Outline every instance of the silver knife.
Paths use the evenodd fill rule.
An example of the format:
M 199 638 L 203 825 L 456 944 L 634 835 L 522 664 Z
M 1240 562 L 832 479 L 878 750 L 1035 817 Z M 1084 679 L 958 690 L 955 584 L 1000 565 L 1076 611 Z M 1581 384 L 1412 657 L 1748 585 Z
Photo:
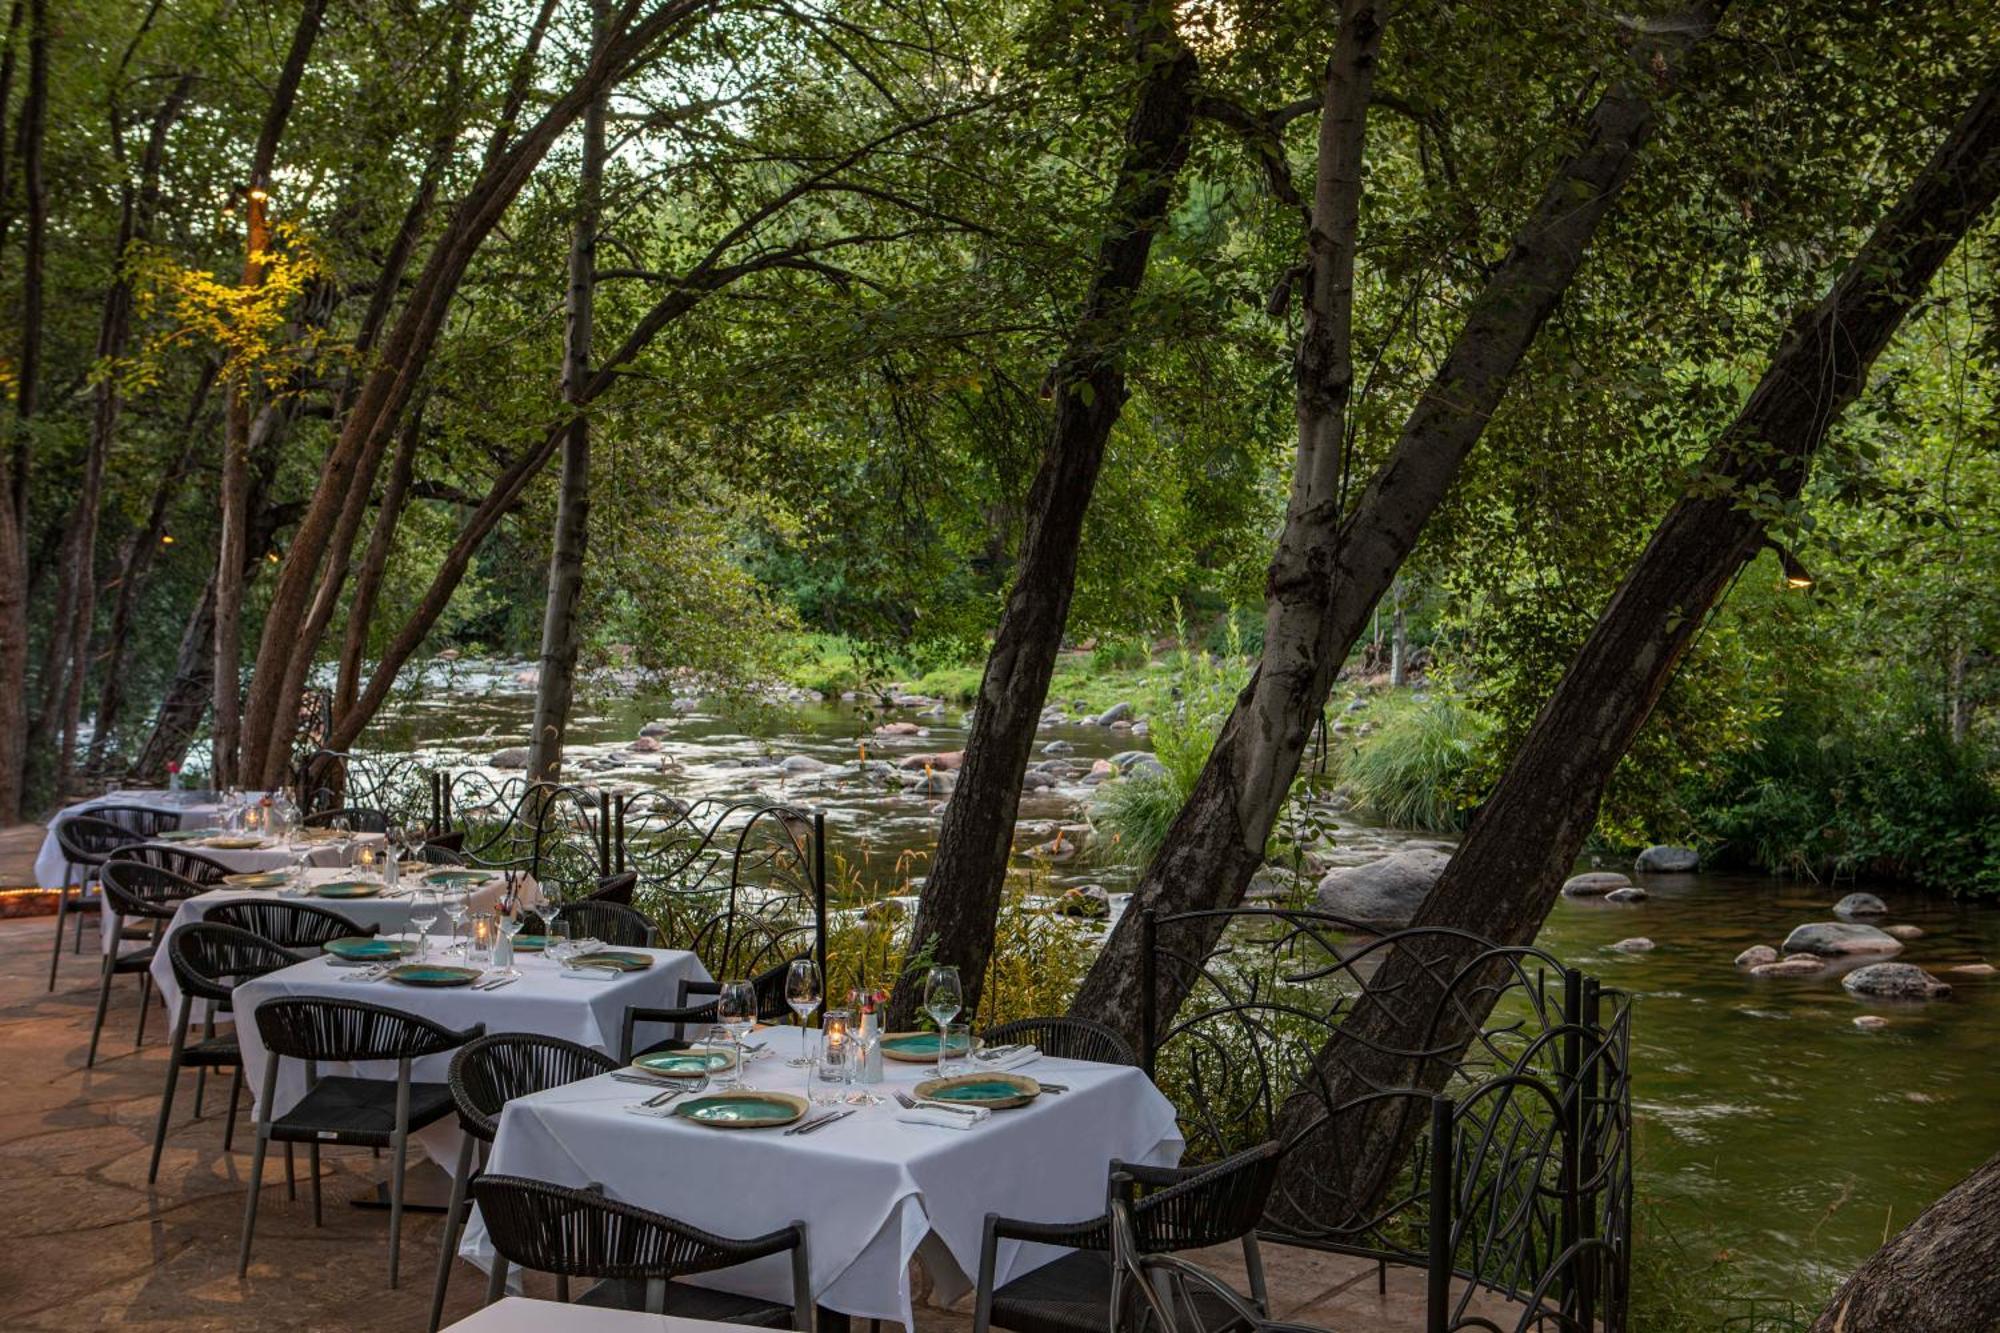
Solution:
M 833 1111 L 786 1132 L 801 1135 L 816 1131 L 855 1113 L 852 1108 Z

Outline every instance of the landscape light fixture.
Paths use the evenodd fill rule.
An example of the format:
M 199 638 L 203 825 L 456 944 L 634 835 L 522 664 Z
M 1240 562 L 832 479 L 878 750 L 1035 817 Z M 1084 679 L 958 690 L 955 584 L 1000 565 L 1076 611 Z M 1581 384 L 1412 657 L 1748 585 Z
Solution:
M 248 191 L 248 196 L 252 201 L 260 203 L 267 201 L 269 197 L 268 193 L 261 187 L 253 187 Z
M 1781 586 L 1793 590 L 1804 590 L 1815 586 L 1816 579 L 1791 550 L 1778 542 L 1767 539 L 1765 543 L 1777 556 L 1781 570 Z
M 174 544 L 175 538 L 170 534 L 163 533 L 159 539 L 162 546 Z

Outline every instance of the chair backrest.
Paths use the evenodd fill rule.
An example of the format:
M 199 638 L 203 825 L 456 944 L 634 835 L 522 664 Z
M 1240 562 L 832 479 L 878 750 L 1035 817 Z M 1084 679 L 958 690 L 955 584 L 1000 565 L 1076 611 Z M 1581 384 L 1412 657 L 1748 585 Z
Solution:
M 1111 1213 L 1113 1280 L 1110 1310 L 1112 1333 L 1330 1333 L 1307 1325 L 1270 1320 L 1257 1304 L 1207 1270 L 1175 1256 L 1145 1251 L 1138 1242 L 1134 1209 L 1128 1197 L 1118 1197 L 1130 1189 L 1130 1177 L 1116 1178 Z
M 145 806 L 126 804 L 101 804 L 91 808 L 88 813 L 92 816 L 123 827 L 142 838 L 149 839 L 180 828 L 182 816 L 180 812 L 160 810 Z
M 585 899 L 563 904 L 556 909 L 554 917 L 569 924 L 573 936 L 593 937 L 607 944 L 622 947 L 647 947 L 653 940 L 652 922 L 636 910 L 615 902 Z
M 1173 1170 L 1114 1164 L 1113 1175 L 1130 1177 L 1141 1190 L 1131 1210 L 1134 1240 L 1143 1252 L 1155 1253 L 1202 1248 L 1241 1238 L 1256 1229 L 1273 1185 L 1283 1148 L 1276 1141 L 1267 1141 L 1203 1168 Z
M 717 1270 L 800 1247 L 804 1229 L 797 1224 L 755 1239 L 738 1241 L 714 1235 L 649 1210 L 605 1198 L 599 1187 L 576 1189 L 520 1178 L 487 1174 L 477 1177 L 470 1187 L 497 1251 L 513 1264 L 547 1273 L 605 1279 L 665 1279 Z
M 58 844 L 66 860 L 72 863 L 95 865 L 123 847 L 145 841 L 144 837 L 123 825 L 88 814 L 66 816 L 57 822 L 55 830 Z
M 764 1022 L 779 1022 L 791 1014 L 785 991 L 787 976 L 793 959 L 785 959 L 750 979 L 757 997 L 758 1020 Z M 720 995 L 720 983 L 715 981 L 700 981 L 683 979 L 679 985 L 678 1003 L 681 1008 L 688 1007 L 690 1000 L 713 999 Z
M 265 899 L 254 899 L 213 905 L 205 915 L 205 920 L 242 928 L 291 949 L 320 949 L 333 939 L 374 936 L 380 931 L 379 923 L 363 926 L 334 911 L 308 904 Z
M 509 1100 L 585 1079 L 619 1068 L 617 1061 L 597 1050 L 557 1037 L 526 1033 L 509 1032 L 484 1036 L 462 1047 L 452 1061 L 448 1079 L 465 1131 L 490 1142 L 496 1133 L 500 1114 Z
M 303 818 L 303 826 L 310 828 L 328 828 L 335 819 L 344 819 L 350 831 L 360 833 L 386 833 L 389 821 L 385 811 L 368 807 L 340 807 L 310 813 Z
M 306 960 L 309 955 L 287 949 L 261 936 L 234 926 L 207 920 L 187 923 L 173 931 L 167 939 L 167 954 L 183 993 L 200 999 L 227 1001 L 236 985 Z
M 458 1032 L 417 1015 L 369 1003 L 311 997 L 288 997 L 264 1001 L 256 1008 L 255 1019 L 266 1050 L 275 1055 L 307 1060 L 344 1061 L 414 1059 L 450 1051 L 485 1033 L 483 1023 Z
M 461 866 L 465 864 L 463 854 L 454 847 L 444 845 L 435 839 L 424 843 L 417 851 L 417 857 L 423 864 L 442 866 Z
M 111 909 L 122 916 L 171 920 L 180 902 L 206 891 L 204 886 L 162 867 L 137 860 L 128 860 L 114 854 L 99 868 L 99 878 Z
M 139 862 L 159 867 L 206 887 L 216 887 L 232 870 L 225 863 L 205 855 L 166 844 L 146 843 L 129 845 L 118 850 L 117 859 Z
M 619 873 L 598 877 L 595 889 L 588 896 L 589 901 L 609 902 L 628 906 L 632 904 L 638 883 L 638 871 L 628 870 Z
M 1028 1042 L 1035 1045 L 1042 1054 L 1057 1058 L 1136 1066 L 1139 1061 L 1131 1046 L 1114 1029 L 1087 1019 L 1063 1017 L 1031 1017 L 997 1025 L 982 1034 L 988 1043 Z

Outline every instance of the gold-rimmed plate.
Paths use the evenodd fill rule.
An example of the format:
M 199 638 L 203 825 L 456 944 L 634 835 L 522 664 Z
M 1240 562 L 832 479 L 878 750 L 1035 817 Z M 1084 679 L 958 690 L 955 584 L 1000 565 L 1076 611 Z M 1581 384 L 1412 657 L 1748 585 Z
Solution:
M 795 1094 L 758 1090 L 740 1090 L 685 1098 L 676 1104 L 675 1114 L 696 1123 L 723 1129 L 747 1129 L 776 1128 L 798 1121 L 810 1107 L 806 1099 Z
M 935 1031 L 911 1031 L 887 1034 L 881 1039 L 880 1046 L 883 1055 L 888 1059 L 908 1063 L 936 1063 L 939 1058 L 940 1037 Z M 955 1058 L 969 1056 L 971 1052 L 970 1034 L 954 1034 L 949 1054 Z
M 1005 1072 L 968 1074 L 920 1082 L 914 1090 L 918 1099 L 952 1105 L 1005 1109 L 1026 1105 L 1039 1095 L 1040 1085 L 1036 1079 Z
M 681 1050 L 657 1052 L 636 1057 L 632 1062 L 635 1067 L 652 1074 L 675 1078 L 698 1078 L 704 1075 L 724 1072 L 734 1067 L 736 1062 L 735 1053 L 727 1047 L 697 1046 Z

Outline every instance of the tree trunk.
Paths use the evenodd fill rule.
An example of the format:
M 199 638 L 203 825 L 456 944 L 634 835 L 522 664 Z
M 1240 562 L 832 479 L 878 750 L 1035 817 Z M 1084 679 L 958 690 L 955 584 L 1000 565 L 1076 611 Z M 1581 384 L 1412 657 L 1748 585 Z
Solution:
M 595 254 L 602 207 L 602 181 L 605 153 L 605 99 L 599 96 L 585 112 L 578 207 L 568 265 L 563 396 L 575 413 L 565 434 L 559 492 L 551 552 L 528 769 L 530 781 L 556 782 L 560 779 L 567 722 L 571 707 L 581 634 L 580 615 L 587 541 L 590 479 L 590 425 L 582 404 L 589 374 L 595 286 Z M 597 39 L 601 43 L 605 12 L 601 0 L 596 6 Z
M 376 603 L 394 542 L 395 532 L 407 502 L 417 451 L 421 440 L 424 405 L 420 400 L 412 409 L 402 433 L 380 504 L 370 542 L 357 575 L 336 679 L 332 715 L 336 719 L 350 711 L 354 705 Z
M 1996 1155 L 1945 1194 L 1873 1256 L 1847 1280 L 1811 1327 L 1811 1333 L 1866 1333 L 1870 1330 L 1894 1330 L 1898 1333 L 1989 1333 L 2000 1328 L 2000 1157 Z
M 1800 313 L 1742 410 L 1694 473 L 1696 480 L 1664 518 L 1535 721 L 1414 921 L 1511 945 L 1532 942 L 1595 821 L 1605 784 L 1721 593 L 1765 542 L 1765 524 L 1798 495 L 1815 452 L 1945 258 L 2000 194 L 2000 75 L 1985 86 L 1946 142 L 1817 305 Z M 1286 1114 L 1287 1137 L 1370 1088 L 1434 1086 L 1444 1073 L 1438 1061 L 1411 1062 L 1394 1053 L 1416 1047 L 1451 1050 L 1465 1042 L 1485 1016 L 1474 1004 L 1453 1005 L 1445 1018 L 1456 1030 L 1427 1032 L 1419 1041 L 1402 1029 L 1400 1014 L 1430 1014 L 1435 976 L 1452 974 L 1471 954 L 1441 943 L 1395 949 L 1318 1058 L 1322 1089 L 1295 1097 Z M 1317 1133 L 1286 1156 L 1280 1192 L 1323 1219 L 1368 1211 L 1401 1159 L 1400 1107 L 1381 1101 L 1367 1112 L 1342 1118 L 1339 1136 Z
M 320 634 L 302 632 L 320 566 L 327 555 L 346 496 L 355 488 L 371 489 L 384 443 L 397 429 L 470 262 L 554 142 L 600 93 L 616 85 L 673 29 L 710 9 L 715 0 L 666 0 L 638 18 L 636 5 L 621 8 L 617 28 L 575 82 L 549 102 L 541 116 L 505 150 L 491 155 L 432 248 L 403 311 L 385 339 L 374 369 L 366 376 L 324 464 L 309 506 L 279 568 L 245 706 L 243 739 L 247 770 L 268 785 L 284 781 L 296 726 L 296 708 L 284 708 L 288 693 L 302 676 L 294 661 L 310 662 L 318 650 Z
M 176 461 L 159 475 L 144 524 L 128 536 L 121 550 L 120 571 L 115 581 L 117 594 L 101 669 L 102 679 L 88 764 L 95 777 L 104 774 L 114 731 L 124 705 L 124 667 L 141 587 L 160 547 L 170 505 L 181 489 L 199 444 L 199 425 L 216 378 L 217 364 L 210 362 L 204 365 L 188 410 L 182 421 L 183 444 Z
M 967 1014 L 976 1012 L 1012 846 L 1021 782 L 1067 619 L 1082 527 L 1109 435 L 1125 402 L 1124 346 L 1132 335 L 1132 304 L 1143 283 L 1153 241 L 1166 220 L 1191 135 L 1196 58 L 1179 39 L 1164 0 L 1139 0 L 1128 21 L 1142 80 L 1125 131 L 1125 145 L 1089 293 L 1052 378 L 1055 405 L 1052 435 L 1028 497 L 1023 538 L 1014 578 L 983 676 L 961 768 L 914 924 L 912 945 L 960 968 Z M 922 977 L 905 975 L 892 997 L 892 1022 L 910 1022 L 921 998 Z
M 1138 908 L 1165 914 L 1236 905 L 1259 866 L 1337 672 L 1505 394 L 1512 375 L 1583 262 L 1591 238 L 1632 171 L 1656 123 L 1655 101 L 1692 48 L 1711 34 L 1727 0 L 1706 0 L 1675 18 L 1644 24 L 1631 45 L 1635 71 L 1606 91 L 1590 113 L 1585 141 L 1554 173 L 1531 216 L 1473 304 L 1436 377 L 1405 423 L 1390 454 L 1343 522 L 1338 500 L 1290 508 L 1269 584 L 1265 642 L 1259 667 L 1232 709 L 1196 782 L 1126 911 L 1087 975 L 1071 1011 L 1111 1024 L 1136 1041 L 1140 1013 Z M 1214 946 L 1220 920 L 1161 932 L 1162 945 L 1199 957 Z M 1157 1013 L 1172 1015 L 1182 999 L 1179 969 L 1160 969 Z

